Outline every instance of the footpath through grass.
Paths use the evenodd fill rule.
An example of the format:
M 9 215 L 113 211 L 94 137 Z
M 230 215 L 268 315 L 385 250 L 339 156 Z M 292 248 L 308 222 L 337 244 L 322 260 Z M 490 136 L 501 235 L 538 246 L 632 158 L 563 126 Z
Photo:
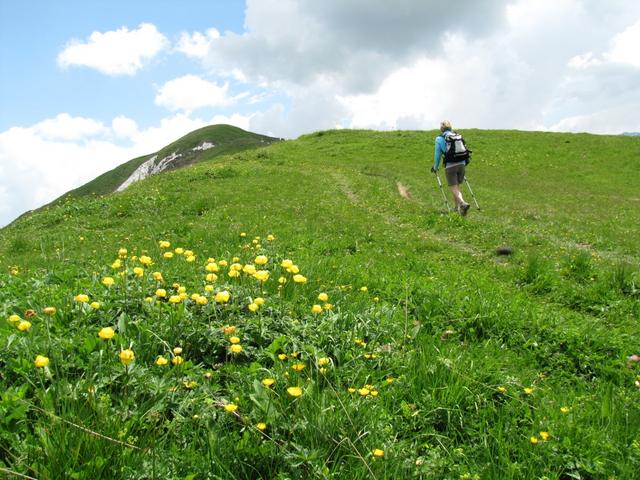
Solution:
M 329 131 L 149 178 L 117 195 L 71 200 L 23 219 L 0 232 L 0 314 L 0 468 L 36 478 L 496 478 L 636 478 L 640 467 L 640 371 L 630 356 L 639 353 L 639 236 L 640 141 L 632 138 L 494 131 L 464 131 L 475 157 L 467 173 L 483 210 L 463 218 L 446 214 L 430 166 L 435 132 Z M 496 248 L 507 244 L 514 251 L 510 257 L 497 257 Z M 612 169 L 610 158 L 630 158 Z

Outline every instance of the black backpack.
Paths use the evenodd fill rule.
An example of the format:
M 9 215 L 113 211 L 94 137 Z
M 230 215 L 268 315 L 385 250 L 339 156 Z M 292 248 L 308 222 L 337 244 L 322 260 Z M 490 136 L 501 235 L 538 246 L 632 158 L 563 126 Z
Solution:
M 449 163 L 454 163 L 464 161 L 467 166 L 471 159 L 471 155 L 472 151 L 468 149 L 464 140 L 463 136 L 452 131 L 450 134 L 444 136 L 446 146 L 444 158 L 445 167 Z

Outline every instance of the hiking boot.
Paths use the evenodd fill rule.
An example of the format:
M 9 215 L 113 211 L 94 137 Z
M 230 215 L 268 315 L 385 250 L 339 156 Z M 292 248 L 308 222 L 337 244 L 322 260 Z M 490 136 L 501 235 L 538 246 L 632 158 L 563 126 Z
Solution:
M 460 213 L 462 216 L 466 216 L 467 213 L 470 208 L 470 204 L 466 203 L 463 203 L 460 207 Z

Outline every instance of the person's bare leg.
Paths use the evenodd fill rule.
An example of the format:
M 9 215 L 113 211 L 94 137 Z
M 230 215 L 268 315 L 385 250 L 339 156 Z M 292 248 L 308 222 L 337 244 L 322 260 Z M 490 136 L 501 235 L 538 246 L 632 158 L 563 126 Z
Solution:
M 456 209 L 457 209 L 462 205 L 466 203 L 463 198 L 461 190 L 459 185 L 453 185 L 450 187 L 452 192 L 455 204 Z

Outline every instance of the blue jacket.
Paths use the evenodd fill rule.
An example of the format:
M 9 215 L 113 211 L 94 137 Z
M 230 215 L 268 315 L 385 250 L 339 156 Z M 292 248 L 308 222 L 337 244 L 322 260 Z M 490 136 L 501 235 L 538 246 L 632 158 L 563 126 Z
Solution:
M 446 153 L 446 147 L 445 136 L 452 133 L 451 130 L 446 130 L 435 139 L 434 164 L 434 169 L 437 171 L 440 165 L 441 157 Z

